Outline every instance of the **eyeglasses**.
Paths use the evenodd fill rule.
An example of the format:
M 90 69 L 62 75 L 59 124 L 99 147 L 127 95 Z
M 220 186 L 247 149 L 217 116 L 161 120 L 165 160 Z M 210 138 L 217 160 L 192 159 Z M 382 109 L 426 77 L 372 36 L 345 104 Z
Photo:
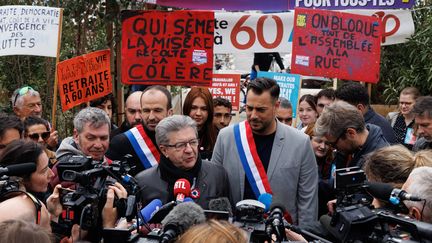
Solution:
M 316 105 L 319 106 L 317 107 L 323 108 L 327 105 L 320 103 Z
M 334 148 L 336 148 L 336 145 L 342 136 L 344 136 L 346 132 L 346 130 L 340 134 L 334 142 L 325 141 L 325 144 Z
M 45 132 L 38 134 L 40 133 L 34 133 L 26 135 L 31 139 L 35 141 L 38 141 L 40 136 L 44 141 L 47 140 L 50 136 L 50 132 L 49 131 Z
M 187 146 L 188 143 L 191 147 L 197 147 L 199 143 L 199 139 L 193 139 L 187 142 L 180 142 L 172 145 L 168 144 L 167 144 L 164 146 L 175 148 L 175 150 L 179 151 L 184 150 Z
M 22 96 L 26 94 L 31 90 L 34 91 L 34 89 L 33 88 L 29 86 L 25 86 L 25 87 L 20 88 L 16 96 L 15 97 L 14 101 L 13 106 L 15 106 L 16 102 L 18 98 L 18 97 Z

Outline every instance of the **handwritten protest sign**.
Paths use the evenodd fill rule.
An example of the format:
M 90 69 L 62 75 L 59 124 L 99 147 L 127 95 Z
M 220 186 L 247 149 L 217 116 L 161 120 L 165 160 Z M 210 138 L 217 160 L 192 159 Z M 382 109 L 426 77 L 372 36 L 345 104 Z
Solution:
M 232 109 L 235 111 L 239 110 L 240 88 L 240 75 L 236 74 L 213 74 L 213 78 L 212 85 L 209 89 L 214 99 L 215 97 L 221 97 L 226 99 L 232 103 Z
M 292 60 L 292 73 L 315 76 L 334 77 L 352 80 L 375 83 L 379 81 L 380 57 L 380 44 L 383 28 L 381 20 L 378 18 L 346 13 L 321 10 L 303 9 L 297 9 L 295 15 Z
M 29 55 L 53 57 L 57 56 L 58 37 L 59 33 L 60 9 L 56 8 L 32 6 L 21 6 L 16 5 L 12 6 L 0 6 L 0 56 L 13 55 Z
M 296 119 L 297 103 L 298 103 L 300 87 L 301 79 L 300 75 L 293 74 L 287 73 L 265 72 L 258 72 L 257 77 L 264 77 L 273 79 L 277 82 L 280 87 L 280 97 L 283 97 L 287 99 L 291 102 L 292 106 L 292 117 Z
M 126 84 L 154 84 L 200 86 L 209 86 L 212 80 L 213 56 L 214 13 L 206 11 L 177 11 L 173 12 L 151 11 L 122 11 L 122 82 Z
M 110 50 L 101 50 L 77 57 L 61 62 L 57 65 L 58 71 L 58 80 L 59 90 L 62 106 L 62 110 L 65 111 L 79 104 L 99 98 L 112 92 L 112 83 L 110 65 Z

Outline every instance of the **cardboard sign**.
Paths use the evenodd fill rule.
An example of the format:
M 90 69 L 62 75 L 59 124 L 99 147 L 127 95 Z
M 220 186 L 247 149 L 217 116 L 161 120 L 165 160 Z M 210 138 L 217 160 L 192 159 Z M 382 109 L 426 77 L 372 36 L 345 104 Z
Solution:
M 58 8 L 31 6 L 20 6 L 15 5 L 11 6 L 0 6 L 0 56 L 13 55 L 30 55 L 52 57 L 56 57 L 57 53 L 59 29 L 60 17 L 60 9 Z
M 112 92 L 112 83 L 110 65 L 110 50 L 101 50 L 77 57 L 61 62 L 57 65 L 58 71 L 59 92 L 63 111 L 73 108 L 75 106 L 88 101 L 102 97 Z
M 232 111 L 239 111 L 240 93 L 240 75 L 236 74 L 213 74 L 213 78 L 212 85 L 209 89 L 210 93 L 212 94 L 213 98 L 221 97 L 226 99 L 232 103 Z
M 173 12 L 153 11 L 122 11 L 122 61 L 121 65 L 122 73 L 122 82 L 125 84 L 145 84 L 150 85 L 155 84 L 166 85 L 209 86 L 212 80 L 213 56 L 214 16 L 214 12 L 200 11 L 177 11 Z
M 294 12 L 283 13 L 263 14 L 216 12 L 215 17 L 214 50 L 215 54 L 247 52 L 276 52 L 291 53 L 294 21 Z M 376 16 L 381 19 L 385 30 L 382 36 L 381 45 L 392 45 L 406 42 L 410 36 L 414 34 L 414 22 L 410 10 L 344 10 L 343 12 L 369 16 Z M 278 35 L 283 37 L 278 40 Z M 281 22 L 276 20 L 280 18 Z M 271 45 L 266 44 L 271 42 Z
M 296 119 L 297 106 L 299 98 L 299 94 L 301 85 L 301 76 L 299 75 L 287 73 L 264 72 L 258 72 L 256 77 L 264 77 L 273 79 L 277 82 L 280 87 L 280 97 L 284 97 L 290 101 L 292 106 L 292 117 Z
M 295 15 L 292 60 L 292 73 L 314 76 L 322 76 L 332 78 L 338 78 L 366 82 L 377 83 L 379 79 L 380 59 L 380 45 L 383 29 L 382 22 L 379 18 L 345 13 L 321 10 L 303 9 L 297 9 Z

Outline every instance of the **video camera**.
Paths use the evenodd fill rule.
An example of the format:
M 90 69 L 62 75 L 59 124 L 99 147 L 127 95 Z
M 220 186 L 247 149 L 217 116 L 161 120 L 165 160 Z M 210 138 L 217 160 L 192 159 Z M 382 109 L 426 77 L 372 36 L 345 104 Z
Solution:
M 364 171 L 357 167 L 350 167 L 336 170 L 335 184 L 335 188 L 337 192 L 337 200 L 335 210 L 330 222 L 328 229 L 333 236 L 340 242 L 400 242 L 403 240 L 409 240 L 412 242 L 431 242 L 432 236 L 432 225 L 415 220 L 409 219 L 405 216 L 399 215 L 394 209 L 390 210 L 388 208 L 382 209 L 375 209 L 371 203 L 373 198 L 369 195 L 369 188 Z
M 109 165 L 105 165 L 98 161 L 93 161 L 91 157 L 77 156 L 73 156 L 65 162 L 59 162 L 57 169 L 61 181 L 72 182 L 76 183 L 76 190 L 72 192 L 68 192 L 61 196 L 62 204 L 64 209 L 60 219 L 60 223 L 68 224 L 71 228 L 73 224 L 79 224 L 82 230 L 96 229 L 101 223 L 101 212 L 106 202 L 106 197 L 109 186 L 117 182 L 121 183 L 128 192 L 128 200 L 115 198 L 114 205 L 117 209 L 119 217 L 124 217 L 131 219 L 135 216 L 137 211 L 136 201 L 136 195 L 139 189 L 138 185 L 133 177 L 129 176 L 129 172 L 132 168 L 127 156 L 124 161 L 114 161 Z

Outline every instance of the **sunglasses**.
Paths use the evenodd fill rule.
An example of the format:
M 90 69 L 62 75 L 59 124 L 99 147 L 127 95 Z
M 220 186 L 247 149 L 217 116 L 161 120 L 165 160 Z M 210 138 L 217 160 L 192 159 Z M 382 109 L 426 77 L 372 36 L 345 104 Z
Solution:
M 40 140 L 39 139 L 40 136 L 44 141 L 48 139 L 50 136 L 50 132 L 48 131 L 49 132 L 44 132 L 40 134 L 38 133 L 28 134 L 28 137 L 33 140 L 36 141 Z
M 13 106 L 15 106 L 16 102 L 18 98 L 18 97 L 22 96 L 26 94 L 31 90 L 33 91 L 34 90 L 33 88 L 29 86 L 25 86 L 25 87 L 20 88 L 16 96 L 15 97 L 14 101 Z

